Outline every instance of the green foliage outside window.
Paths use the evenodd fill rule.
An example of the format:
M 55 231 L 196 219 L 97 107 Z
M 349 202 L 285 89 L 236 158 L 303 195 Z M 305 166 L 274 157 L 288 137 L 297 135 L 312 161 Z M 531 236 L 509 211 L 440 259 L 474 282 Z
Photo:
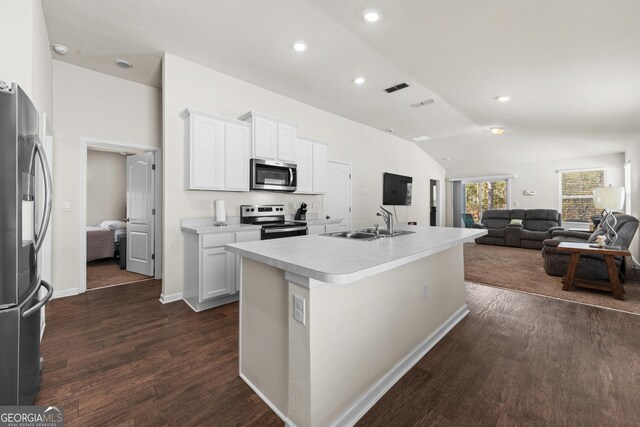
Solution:
M 507 180 L 503 181 L 491 181 L 465 183 L 465 212 L 470 213 L 476 222 L 481 221 L 482 212 L 489 209 L 507 209 Z

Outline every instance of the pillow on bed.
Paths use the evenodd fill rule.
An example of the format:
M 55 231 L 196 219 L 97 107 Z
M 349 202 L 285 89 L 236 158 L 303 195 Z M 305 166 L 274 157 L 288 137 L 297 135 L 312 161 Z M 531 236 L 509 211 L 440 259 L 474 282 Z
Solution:
M 103 228 L 114 230 L 126 230 L 127 226 L 125 222 L 120 220 L 107 220 L 102 222 L 99 226 Z

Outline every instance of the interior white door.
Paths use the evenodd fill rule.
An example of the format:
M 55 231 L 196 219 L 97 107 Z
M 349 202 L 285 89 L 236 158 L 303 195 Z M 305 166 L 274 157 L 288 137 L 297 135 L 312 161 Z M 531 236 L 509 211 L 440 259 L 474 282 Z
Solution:
M 152 152 L 127 156 L 127 215 L 128 219 L 127 234 L 127 270 L 133 272 L 150 276 L 154 276 L 154 173 L 153 169 L 154 157 Z
M 343 219 L 342 225 L 347 229 L 352 229 L 352 220 L 351 205 L 352 195 L 351 166 L 348 164 L 329 161 L 327 170 L 328 178 L 328 191 L 325 200 L 325 207 L 327 215 L 331 218 L 338 218 Z

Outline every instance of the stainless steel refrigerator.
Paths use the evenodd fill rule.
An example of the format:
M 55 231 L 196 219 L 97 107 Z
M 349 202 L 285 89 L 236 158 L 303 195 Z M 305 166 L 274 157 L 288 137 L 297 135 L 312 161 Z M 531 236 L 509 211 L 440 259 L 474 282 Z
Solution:
M 38 257 L 49 223 L 52 205 L 51 190 L 51 178 L 43 147 L 39 140 L 38 113 L 30 99 L 20 87 L 14 84 L 10 86 L 0 80 L 0 405 L 33 405 L 39 386 L 41 362 L 40 356 L 41 310 L 53 293 L 52 286 L 39 278 Z M 44 297 L 39 297 L 41 287 L 48 291 Z

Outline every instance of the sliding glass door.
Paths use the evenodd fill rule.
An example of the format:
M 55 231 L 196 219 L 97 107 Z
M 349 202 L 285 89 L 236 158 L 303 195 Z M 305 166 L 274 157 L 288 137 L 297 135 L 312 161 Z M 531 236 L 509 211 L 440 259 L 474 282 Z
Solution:
M 481 220 L 482 214 L 485 210 L 494 209 L 507 209 L 509 202 L 509 184 L 508 179 L 502 180 L 495 180 L 468 182 L 464 182 L 464 190 L 465 212 L 471 214 L 477 223 Z

